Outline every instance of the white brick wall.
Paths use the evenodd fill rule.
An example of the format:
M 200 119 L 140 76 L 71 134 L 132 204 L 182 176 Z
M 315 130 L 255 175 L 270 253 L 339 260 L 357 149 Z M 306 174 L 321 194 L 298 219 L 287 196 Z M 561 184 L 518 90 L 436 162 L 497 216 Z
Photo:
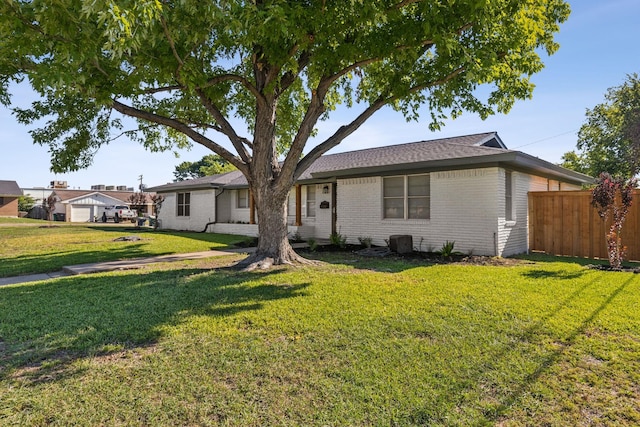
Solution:
M 236 222 L 249 223 L 250 219 L 250 208 L 237 208 L 238 204 L 237 199 L 238 201 L 238 190 L 230 190 L 231 194 L 230 200 L 231 204 L 231 212 L 230 210 L 231 218 L 230 216 L 232 222 Z M 257 222 L 257 215 L 255 218 Z
M 478 255 L 497 255 L 506 256 L 528 251 L 528 191 L 545 191 L 549 188 L 568 190 L 578 187 L 519 172 L 512 172 L 513 186 L 514 220 L 506 222 L 505 217 L 505 170 L 499 167 L 454 171 L 434 172 L 430 174 L 431 196 L 431 217 L 427 220 L 399 220 L 383 218 L 382 177 L 339 179 L 337 185 L 337 230 L 351 243 L 358 244 L 358 237 L 371 237 L 375 245 L 384 246 L 392 234 L 412 234 L 414 248 L 424 251 L 438 250 L 447 241 L 455 241 L 455 250 Z M 161 227 L 166 229 L 202 231 L 206 223 L 215 221 L 215 190 L 191 191 L 191 216 L 177 218 L 176 193 L 167 193 L 160 213 Z M 331 232 L 331 209 L 320 209 L 320 204 L 325 200 L 331 203 L 331 184 L 328 184 L 329 193 L 323 193 L 324 184 L 314 184 L 316 188 L 316 218 L 306 217 L 306 187 L 302 186 L 303 226 L 298 228 L 291 226 L 295 221 L 295 212 L 289 212 L 288 222 L 291 233 L 298 231 L 302 237 L 328 238 Z M 239 224 L 235 222 L 249 223 L 249 208 L 236 209 L 237 190 L 228 190 L 221 199 L 230 206 L 223 209 L 231 214 L 231 224 L 216 224 L 210 231 L 257 236 L 257 225 Z M 295 189 L 290 196 L 295 199 Z
M 498 168 L 488 168 L 459 171 L 437 172 L 431 174 L 431 218 L 427 220 L 394 220 L 382 218 L 382 177 L 376 177 L 339 180 L 337 193 L 338 229 L 341 234 L 348 237 L 348 243 L 358 243 L 358 237 L 372 237 L 374 245 L 384 245 L 391 234 L 409 234 L 413 236 L 414 247 L 423 251 L 439 249 L 447 240 L 456 242 L 455 249 L 464 252 L 489 255 L 495 254 L 494 235 L 497 230 L 497 200 Z
M 199 190 L 190 192 L 190 216 L 177 216 L 177 197 L 176 193 L 164 193 L 165 198 L 160 211 L 159 216 L 161 228 L 165 229 L 195 231 L 202 231 L 207 223 L 215 220 L 215 190 Z
M 330 183 L 323 183 L 321 184 L 313 184 L 316 188 L 316 217 L 307 217 L 307 185 L 302 185 L 302 199 L 301 204 L 302 224 L 306 227 L 311 227 L 312 231 L 307 237 L 328 238 L 331 233 L 331 189 L 332 187 Z M 287 214 L 287 223 L 290 227 L 295 224 L 295 204 L 296 192 L 295 187 L 289 192 L 289 208 Z M 323 201 L 327 201 L 330 205 L 330 209 L 321 209 L 320 206 Z M 326 185 L 329 191 L 328 193 L 323 193 L 323 190 Z M 308 232 L 308 228 L 305 228 L 305 232 Z
M 258 236 L 259 229 L 257 224 L 246 224 L 224 223 L 218 223 L 209 228 L 210 233 L 211 232 L 223 234 L 232 234 L 255 237 Z M 305 239 L 313 236 L 313 227 L 303 225 L 298 227 L 294 226 L 288 226 L 289 235 L 292 236 L 297 232 L 301 237 Z
M 508 256 L 528 251 L 528 192 L 533 191 L 547 191 L 548 187 L 554 191 L 560 188 L 569 189 L 574 186 L 540 177 L 518 172 L 512 172 L 515 212 L 515 221 L 505 221 L 505 200 L 504 196 L 505 180 L 505 170 L 500 168 L 499 183 L 500 192 L 498 224 L 498 251 L 501 256 Z

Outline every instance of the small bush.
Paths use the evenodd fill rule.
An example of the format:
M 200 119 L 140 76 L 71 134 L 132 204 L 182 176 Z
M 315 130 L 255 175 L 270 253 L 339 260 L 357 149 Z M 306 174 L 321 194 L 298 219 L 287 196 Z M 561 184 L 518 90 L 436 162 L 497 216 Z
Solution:
M 454 251 L 455 241 L 449 241 L 447 240 L 443 245 L 440 250 L 434 252 L 437 254 L 443 257 L 447 258 L 456 255 L 462 255 L 462 253 L 457 251 Z
M 346 247 L 346 243 L 347 237 L 337 232 L 335 232 L 330 235 L 330 243 L 335 246 L 337 246 L 341 248 L 345 248 Z
M 307 241 L 308 246 L 310 251 L 314 252 L 317 250 L 318 246 L 317 240 L 313 238 L 309 238 Z
M 368 236 L 366 237 L 358 237 L 358 239 L 361 245 L 365 248 L 371 248 L 372 244 L 372 237 Z
M 289 238 L 290 242 L 294 243 L 303 242 L 303 240 L 298 230 Z

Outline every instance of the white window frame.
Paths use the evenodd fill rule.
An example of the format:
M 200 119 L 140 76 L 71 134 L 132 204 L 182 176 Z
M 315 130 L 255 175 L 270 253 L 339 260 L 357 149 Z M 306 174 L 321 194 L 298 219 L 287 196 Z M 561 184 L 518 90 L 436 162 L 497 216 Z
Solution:
M 236 208 L 239 209 L 249 209 L 249 189 L 240 189 L 236 190 Z M 241 203 L 242 200 L 245 203 Z
M 306 185 L 306 200 L 305 204 L 306 208 L 306 217 L 312 218 L 316 218 L 316 201 L 317 193 L 315 185 Z M 310 194 L 313 194 L 313 198 L 310 198 Z
M 516 213 L 514 201 L 515 197 L 515 177 L 512 171 L 509 170 L 505 170 L 505 183 L 504 188 L 505 194 L 504 198 L 505 202 L 505 221 L 509 223 L 510 222 L 512 223 L 516 221 Z
M 176 216 L 181 217 L 190 217 L 190 192 L 180 192 L 176 194 Z M 182 202 L 180 201 L 182 197 Z
M 413 220 L 426 221 L 431 219 L 431 204 L 431 178 L 429 173 L 424 174 L 401 175 L 382 177 L 382 220 Z M 417 195 L 409 196 L 409 179 L 412 177 L 422 177 L 424 176 L 428 177 L 428 182 L 427 195 Z M 411 218 L 410 216 L 409 203 L 410 199 L 426 199 L 427 203 L 427 214 L 426 218 Z M 385 179 L 403 178 L 403 196 L 385 196 Z M 402 217 L 386 217 L 386 205 L 385 201 L 388 199 L 402 199 L 403 210 Z

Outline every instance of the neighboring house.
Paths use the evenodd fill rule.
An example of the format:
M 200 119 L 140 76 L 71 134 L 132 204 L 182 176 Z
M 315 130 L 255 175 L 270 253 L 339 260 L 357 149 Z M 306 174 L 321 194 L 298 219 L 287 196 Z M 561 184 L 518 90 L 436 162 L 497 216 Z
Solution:
M 67 222 L 92 222 L 96 220 L 100 214 L 102 207 L 113 205 L 126 205 L 131 206 L 130 197 L 135 193 L 132 191 L 108 191 L 53 189 L 52 194 L 56 199 L 55 208 L 53 214 Z M 152 204 L 151 197 L 153 193 L 146 193 L 145 212 L 152 212 Z
M 23 193 L 25 196 L 29 196 L 33 198 L 35 207 L 36 206 L 45 204 L 47 199 L 51 194 L 53 192 L 53 188 L 37 187 L 32 188 L 22 188 Z
M 23 194 L 16 181 L 0 180 L 0 217 L 18 217 L 19 213 L 18 204 L 18 198 L 22 196 Z
M 327 238 L 336 231 L 347 238 L 349 243 L 358 243 L 358 237 L 371 237 L 374 245 L 385 245 L 391 235 L 411 235 L 414 247 L 422 251 L 438 250 L 446 241 L 455 241 L 455 250 L 482 255 L 506 256 L 528 251 L 528 191 L 577 190 L 584 184 L 594 182 L 591 177 L 566 169 L 518 151 L 508 150 L 497 134 L 493 132 L 368 149 L 322 156 L 300 177 L 288 199 L 288 221 L 290 232 L 305 238 Z M 159 217 L 161 228 L 256 235 L 258 231 L 246 180 L 239 171 L 159 186 L 148 189 L 166 196 Z

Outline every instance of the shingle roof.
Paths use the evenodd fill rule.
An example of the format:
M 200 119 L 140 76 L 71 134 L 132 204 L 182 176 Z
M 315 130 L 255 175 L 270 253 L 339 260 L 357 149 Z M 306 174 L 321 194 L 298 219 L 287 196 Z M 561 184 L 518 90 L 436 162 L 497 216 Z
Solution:
M 307 181 L 315 179 L 326 179 L 339 176 L 360 176 L 368 174 L 389 173 L 420 169 L 425 170 L 440 170 L 453 167 L 474 167 L 486 166 L 500 162 L 515 167 L 537 171 L 546 175 L 560 177 L 579 183 L 591 182 L 589 176 L 570 171 L 553 164 L 518 151 L 508 150 L 495 131 L 470 135 L 401 144 L 326 155 L 319 158 L 300 176 L 299 181 Z M 238 170 L 230 173 L 170 184 L 151 188 L 155 191 L 169 191 L 179 189 L 190 189 L 201 188 L 205 182 L 209 188 L 225 186 L 233 188 L 248 186 L 245 178 Z
M 129 199 L 134 192 L 128 191 L 114 191 L 92 190 L 75 190 L 55 189 L 54 191 L 56 195 L 63 202 L 70 200 L 76 199 L 88 195 L 93 194 L 100 193 L 121 201 L 126 204 L 130 204 Z M 147 203 L 151 203 L 150 196 L 153 193 L 146 193 L 147 199 Z
M 163 192 L 182 189 L 186 187 L 193 189 L 218 188 L 230 184 L 240 177 L 244 178 L 241 172 L 236 170 L 231 172 L 187 180 L 170 183 L 149 188 L 150 191 Z M 247 185 L 246 180 L 245 180 L 243 185 Z
M 18 197 L 23 195 L 23 193 L 16 181 L 0 180 L 0 197 Z
M 301 179 L 308 179 L 319 174 L 326 176 L 332 172 L 348 172 L 355 175 L 364 169 L 389 167 L 402 170 L 404 166 L 446 160 L 488 156 L 510 152 L 505 148 L 496 148 L 482 144 L 497 145 L 492 142 L 498 135 L 492 132 L 472 135 L 409 143 L 373 148 L 322 156 L 304 173 Z

